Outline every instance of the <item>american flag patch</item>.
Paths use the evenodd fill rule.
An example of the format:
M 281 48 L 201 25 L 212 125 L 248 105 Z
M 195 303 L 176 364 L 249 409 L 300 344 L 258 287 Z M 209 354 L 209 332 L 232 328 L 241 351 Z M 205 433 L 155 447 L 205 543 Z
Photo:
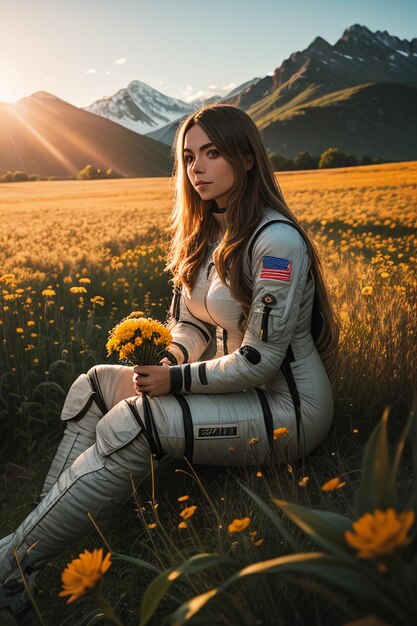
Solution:
M 291 278 L 292 266 L 292 260 L 288 259 L 275 257 L 271 256 L 264 256 L 263 259 L 262 270 L 261 268 L 260 278 L 290 282 Z

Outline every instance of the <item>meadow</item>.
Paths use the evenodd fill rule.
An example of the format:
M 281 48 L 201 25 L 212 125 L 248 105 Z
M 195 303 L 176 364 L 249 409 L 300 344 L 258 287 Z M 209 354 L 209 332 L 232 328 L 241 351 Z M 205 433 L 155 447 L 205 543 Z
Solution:
M 274 498 L 343 514 L 352 511 L 352 497 L 359 484 L 363 447 L 387 406 L 390 412 L 388 427 L 390 442 L 396 441 L 410 408 L 417 364 L 416 337 L 416 268 L 417 162 L 410 162 L 343 169 L 280 173 L 279 179 L 286 201 L 316 242 L 341 326 L 340 359 L 335 387 L 335 425 L 326 439 L 307 461 L 305 477 L 298 467 L 234 470 L 196 467 L 197 479 L 186 464 L 165 461 L 155 476 L 154 492 L 151 483 L 144 485 L 135 503 L 126 506 L 110 528 L 107 537 L 114 551 L 142 558 L 162 571 L 200 552 L 217 552 L 246 564 L 288 553 L 288 543 L 272 529 L 271 522 L 236 481 L 236 477 L 267 502 Z M 169 276 L 163 271 L 171 193 L 169 179 L 133 179 L 125 180 L 15 183 L 2 185 L 0 199 L 0 331 L 3 341 L 0 350 L 0 470 L 3 483 L 0 495 L 0 532 L 8 534 L 32 507 L 63 427 L 58 420 L 64 396 L 74 378 L 97 362 L 104 362 L 107 332 L 118 320 L 136 309 L 164 322 L 170 300 Z M 234 624 L 264 624 L 343 623 L 341 610 L 317 600 L 314 588 L 300 590 L 289 577 L 278 582 L 274 577 L 241 584 L 210 604 L 189 623 Z M 58 596 L 62 567 L 84 549 L 103 545 L 97 534 L 69 550 L 42 573 L 38 603 L 46 624 L 88 624 L 92 608 L 81 602 L 68 608 Z M 138 624 L 142 593 L 155 575 L 132 564 L 115 563 L 106 576 L 106 592 L 124 624 Z M 224 563 L 216 574 L 204 572 L 181 579 L 173 597 L 165 597 L 152 624 L 161 624 L 178 603 L 209 588 L 213 582 L 224 579 Z M 186 493 L 197 508 L 189 529 L 178 529 L 180 507 L 186 506 L 176 500 Z M 410 480 L 410 459 L 400 474 L 398 500 L 404 502 Z M 250 518 L 249 531 L 236 534 L 226 531 L 233 518 Z M 343 480 L 343 486 L 328 493 L 319 488 L 334 476 Z M 20 618 L 23 625 L 35 623 L 34 612 Z M 360 607 L 351 611 L 353 616 L 361 615 Z

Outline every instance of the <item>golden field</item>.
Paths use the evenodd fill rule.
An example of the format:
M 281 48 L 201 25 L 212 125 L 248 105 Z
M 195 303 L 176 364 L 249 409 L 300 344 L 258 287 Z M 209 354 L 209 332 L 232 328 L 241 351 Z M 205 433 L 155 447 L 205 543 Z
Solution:
M 166 237 L 163 231 L 170 211 L 171 188 L 169 179 L 131 179 L 102 181 L 13 183 L 0 185 L 0 335 L 3 341 L 0 350 L 0 471 L 5 470 L 0 498 L 0 526 L 3 535 L 11 532 L 31 509 L 63 428 L 58 418 L 66 391 L 77 375 L 106 358 L 104 347 L 109 329 L 123 316 L 138 309 L 163 321 L 170 296 L 168 277 L 163 271 Z M 289 206 L 312 236 L 319 249 L 330 291 L 341 325 L 340 359 L 334 391 L 335 415 L 334 426 L 322 444 L 307 460 L 303 478 L 298 467 L 246 468 L 245 481 L 270 504 L 270 496 L 306 506 L 309 514 L 316 507 L 352 517 L 351 499 L 362 475 L 360 459 L 367 438 L 386 406 L 394 407 L 390 414 L 390 434 L 397 436 L 411 401 L 417 366 L 416 333 L 417 324 L 416 271 L 417 162 L 333 170 L 281 173 L 278 177 Z M 208 490 L 200 493 L 200 485 L 186 468 L 173 471 L 177 463 L 160 468 L 152 496 L 142 484 L 134 511 L 125 507 L 113 522 L 111 537 L 113 549 L 146 559 L 164 570 L 200 552 L 233 556 L 246 564 L 287 554 L 289 547 L 234 480 L 212 467 L 196 468 Z M 339 601 L 337 622 L 324 604 L 280 578 L 268 587 L 265 580 L 234 591 L 233 620 L 241 620 L 238 605 L 263 624 L 291 624 L 308 615 L 303 623 L 340 623 L 369 613 L 369 606 L 342 619 L 347 599 Z M 40 574 L 39 607 L 49 623 L 81 623 L 87 610 L 82 605 L 69 608 L 57 600 L 63 566 L 100 539 L 91 535 Z M 140 602 L 150 581 L 142 562 L 135 578 L 131 570 L 111 569 L 106 592 L 127 626 L 139 623 Z M 208 589 L 219 576 L 213 573 L 189 577 L 189 586 L 181 589 L 181 599 Z M 398 480 L 385 475 L 374 483 L 378 489 L 389 483 L 406 492 L 413 472 L 410 458 Z M 372 577 L 381 576 L 382 602 L 371 613 L 385 618 L 386 570 L 370 569 Z M 181 530 L 178 511 L 186 500 L 194 514 L 188 530 Z M 249 530 L 238 535 L 225 532 L 231 523 L 246 521 Z M 387 459 L 379 455 L 377 467 L 368 467 L 368 473 L 386 471 Z M 32 626 L 34 611 L 22 617 L 22 626 Z M 220 608 L 216 605 L 205 623 L 214 623 Z M 357 560 L 357 575 L 362 575 L 366 564 Z M 401 586 L 391 584 L 389 599 Z M 322 488 L 337 481 L 333 491 Z M 324 607 L 325 619 L 316 618 Z
M 105 359 L 104 345 L 108 330 L 115 322 L 134 308 L 164 320 L 170 295 L 167 275 L 163 273 L 166 236 L 163 231 L 169 217 L 172 189 L 169 178 L 96 181 L 38 182 L 0 185 L 0 327 L 3 337 L 0 365 L 4 395 L 15 400 L 6 402 L 5 414 L 8 419 L 17 411 L 26 425 L 24 410 L 18 399 L 24 397 L 29 375 L 33 396 L 38 384 L 47 381 L 59 382 L 64 392 L 72 377 L 96 361 Z M 369 394 L 378 394 L 381 388 L 395 398 L 409 391 L 415 378 L 416 270 L 417 161 L 345 169 L 279 173 L 279 180 L 287 202 L 318 245 L 329 286 L 342 323 L 339 393 L 343 398 L 353 396 L 352 407 L 362 405 Z M 45 420 L 45 399 L 38 399 L 40 419 Z M 67 369 L 65 378 L 59 367 L 50 367 L 57 362 Z M 62 399 L 58 397 L 53 412 L 57 413 Z M 29 427 L 25 427 L 28 438 L 32 440 Z

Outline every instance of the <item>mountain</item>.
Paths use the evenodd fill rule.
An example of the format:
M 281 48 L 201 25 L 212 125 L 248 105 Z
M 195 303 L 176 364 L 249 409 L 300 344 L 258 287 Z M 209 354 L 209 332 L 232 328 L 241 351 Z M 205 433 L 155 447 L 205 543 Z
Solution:
M 260 128 L 264 143 L 269 151 L 291 157 L 306 149 L 312 154 L 319 155 L 329 147 L 337 147 L 358 157 L 366 155 L 375 156 L 389 160 L 417 160 L 417 89 L 395 83 L 369 83 L 348 88 L 315 98 L 282 111 Z
M 305 50 L 292 53 L 271 75 L 249 81 L 230 92 L 220 101 L 242 108 L 254 119 L 270 152 L 277 152 L 287 157 L 294 157 L 300 150 L 307 150 L 314 154 L 319 154 L 329 147 L 338 147 L 359 157 L 367 154 L 392 160 L 417 159 L 417 38 L 407 41 L 391 35 L 386 31 L 371 32 L 367 27 L 355 24 L 345 30 L 334 46 L 320 36 L 316 37 Z M 179 119 L 148 135 L 167 144 L 172 144 Z
M 192 112 L 198 105 L 186 103 L 182 101 L 165 95 L 136 79 L 125 88 L 119 90 L 113 95 L 96 101 L 84 110 L 106 118 L 140 134 L 145 134 L 155 131 L 169 123 Z
M 169 176 L 172 168 L 169 147 L 150 138 L 140 135 L 113 122 L 78 108 L 46 92 L 38 92 L 12 104 L 0 102 L 0 172 L 22 170 L 29 174 L 65 177 L 72 176 L 87 164 L 104 169 L 112 168 L 113 172 L 121 176 L 142 177 Z
M 297 97 L 308 101 L 311 95 L 317 96 L 360 84 L 383 82 L 394 82 L 417 88 L 417 37 L 410 42 L 390 36 L 386 31 L 373 33 L 367 27 L 356 24 L 344 31 L 342 36 L 333 47 L 319 36 L 303 51 L 293 53 L 274 71 L 273 75 L 263 78 L 247 90 L 231 98 L 227 98 L 223 100 L 247 110 L 252 107 L 254 112 L 258 103 L 263 112 L 291 102 Z M 261 105 L 261 101 L 269 96 L 273 96 Z
M 186 116 L 178 118 L 158 129 L 147 133 L 147 136 L 151 137 L 168 145 L 172 146 L 175 136 L 176 130 Z M 243 93 L 258 81 L 261 80 L 258 78 L 254 78 L 243 83 L 229 92 L 222 98 L 219 96 L 214 96 L 210 98 L 193 100 L 192 103 L 196 109 L 204 104 L 208 104 L 212 102 L 223 102 L 232 97 Z

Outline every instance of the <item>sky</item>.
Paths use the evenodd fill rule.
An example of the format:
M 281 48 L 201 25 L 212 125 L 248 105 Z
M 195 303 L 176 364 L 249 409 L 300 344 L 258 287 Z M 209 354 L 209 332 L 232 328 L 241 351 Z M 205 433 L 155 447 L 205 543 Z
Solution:
M 198 96 L 223 95 L 245 81 L 271 73 L 293 52 L 305 49 L 318 34 L 334 46 L 345 29 L 358 22 L 373 31 L 385 30 L 401 39 L 417 38 L 417 2 L 410 0 L 209 0 L 46 0 L 0 0 L 0 101 L 12 102 L 38 91 L 48 91 L 78 107 L 84 107 L 105 96 L 110 96 L 134 80 L 139 80 L 169 96 L 188 101 Z

